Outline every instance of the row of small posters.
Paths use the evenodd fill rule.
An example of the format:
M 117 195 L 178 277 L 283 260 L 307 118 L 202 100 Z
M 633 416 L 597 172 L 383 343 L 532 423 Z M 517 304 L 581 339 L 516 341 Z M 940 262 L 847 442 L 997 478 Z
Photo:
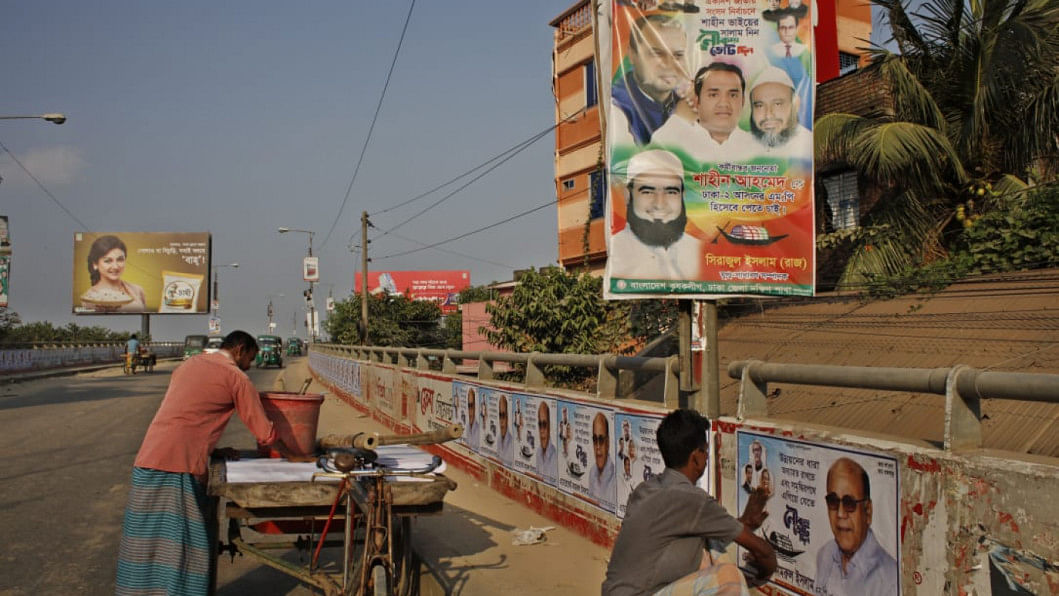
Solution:
M 466 429 L 460 443 L 477 454 L 497 461 L 509 469 L 527 475 L 622 518 L 629 495 L 639 483 L 662 471 L 664 466 L 654 435 L 663 415 L 632 411 L 569 399 L 514 392 L 471 383 L 454 381 L 452 385 L 456 400 L 457 420 Z

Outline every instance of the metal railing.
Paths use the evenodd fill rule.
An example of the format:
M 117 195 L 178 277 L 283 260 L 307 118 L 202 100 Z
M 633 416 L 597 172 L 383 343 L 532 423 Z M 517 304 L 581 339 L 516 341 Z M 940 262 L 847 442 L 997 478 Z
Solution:
M 551 365 L 595 369 L 597 377 L 596 397 L 603 399 L 617 399 L 628 397 L 620 382 L 622 372 L 645 372 L 663 375 L 663 403 L 668 407 L 677 407 L 680 395 L 679 382 L 680 365 L 678 356 L 655 357 L 620 356 L 611 354 L 593 355 L 578 354 L 522 353 L 359 346 L 316 343 L 310 349 L 361 360 L 430 371 L 432 362 L 439 362 L 441 372 L 448 374 L 460 374 L 456 361 L 469 360 L 477 361 L 477 377 L 483 380 L 497 379 L 496 362 L 525 365 L 522 383 L 528 387 L 549 387 L 546 371 L 542 367 Z
M 0 373 L 14 373 L 61 368 L 72 366 L 120 362 L 125 346 L 124 341 L 102 341 L 98 342 L 43 342 L 0 344 Z M 182 342 L 149 342 L 145 345 L 160 357 L 179 356 L 182 351 Z
M 767 400 L 768 382 L 938 394 L 946 397 L 944 445 L 946 449 L 978 448 L 982 446 L 981 401 L 987 399 L 1001 399 L 1053 403 L 1059 403 L 1059 375 L 1051 374 L 984 371 L 963 365 L 946 368 L 899 368 L 769 363 L 754 360 L 732 362 L 728 368 L 729 377 L 740 380 L 737 416 L 741 418 L 768 416 Z

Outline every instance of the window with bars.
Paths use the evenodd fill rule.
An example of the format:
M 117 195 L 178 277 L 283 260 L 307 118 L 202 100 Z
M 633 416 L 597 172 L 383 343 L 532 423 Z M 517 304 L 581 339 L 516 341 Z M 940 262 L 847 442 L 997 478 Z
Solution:
M 855 228 L 859 226 L 859 197 L 856 171 L 847 171 L 839 173 L 820 177 L 818 181 L 823 185 L 827 192 L 827 202 L 830 209 L 833 230 Z
M 595 219 L 603 217 L 605 213 L 605 199 L 606 195 L 605 174 L 605 170 L 597 170 L 590 173 L 590 198 L 591 202 L 590 209 L 590 219 Z
M 839 51 L 839 66 L 840 74 L 843 75 L 857 70 L 859 64 L 860 56 L 855 54 L 848 53 Z
M 596 85 L 596 80 L 594 62 L 589 60 L 584 66 L 584 73 L 585 79 L 584 84 L 586 100 L 586 108 L 596 105 L 598 101 Z

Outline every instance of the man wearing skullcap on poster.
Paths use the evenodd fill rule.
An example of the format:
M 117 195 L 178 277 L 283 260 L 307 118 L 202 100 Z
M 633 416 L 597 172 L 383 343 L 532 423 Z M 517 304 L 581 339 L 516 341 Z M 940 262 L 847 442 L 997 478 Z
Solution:
M 626 213 L 627 226 L 611 238 L 608 257 L 611 276 L 615 278 L 658 280 L 695 280 L 701 276 L 702 244 L 700 240 L 686 233 L 687 215 L 684 199 L 684 172 L 682 162 L 672 152 L 661 150 L 647 150 L 630 157 L 627 168 L 628 198 Z

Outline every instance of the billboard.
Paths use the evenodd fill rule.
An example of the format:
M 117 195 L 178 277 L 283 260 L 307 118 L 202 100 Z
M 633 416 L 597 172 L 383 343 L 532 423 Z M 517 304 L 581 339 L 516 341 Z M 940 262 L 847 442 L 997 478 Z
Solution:
M 435 302 L 440 306 L 443 314 L 455 313 L 458 308 L 457 297 L 459 292 L 470 287 L 470 272 L 466 270 L 442 270 L 440 271 L 368 271 L 368 291 L 373 294 L 382 293 L 393 295 L 403 295 L 415 300 L 423 300 Z M 355 291 L 359 293 L 361 286 L 361 273 L 355 275 L 354 285 Z
M 118 314 L 141 313 L 200 314 L 208 312 L 211 239 L 210 233 L 98 233 L 78 232 L 74 237 L 72 308 L 75 314 Z
M 608 252 L 604 288 L 607 299 L 647 297 L 715 298 L 730 295 L 814 295 L 815 263 L 812 118 L 814 98 L 811 17 L 807 2 L 764 0 L 697 0 L 657 5 L 669 10 L 640 10 L 644 4 L 616 1 L 611 4 L 610 63 L 604 72 L 608 111 L 607 156 L 610 177 L 605 224 Z
M 752 489 L 763 487 L 768 495 L 766 510 L 769 514 L 759 532 L 777 552 L 778 568 L 771 581 L 789 592 L 809 596 L 824 594 L 836 596 L 900 594 L 900 497 L 899 464 L 894 456 L 844 446 L 813 443 L 739 430 L 737 434 L 738 510 L 743 512 Z M 739 562 L 747 562 L 747 550 L 739 548 Z

